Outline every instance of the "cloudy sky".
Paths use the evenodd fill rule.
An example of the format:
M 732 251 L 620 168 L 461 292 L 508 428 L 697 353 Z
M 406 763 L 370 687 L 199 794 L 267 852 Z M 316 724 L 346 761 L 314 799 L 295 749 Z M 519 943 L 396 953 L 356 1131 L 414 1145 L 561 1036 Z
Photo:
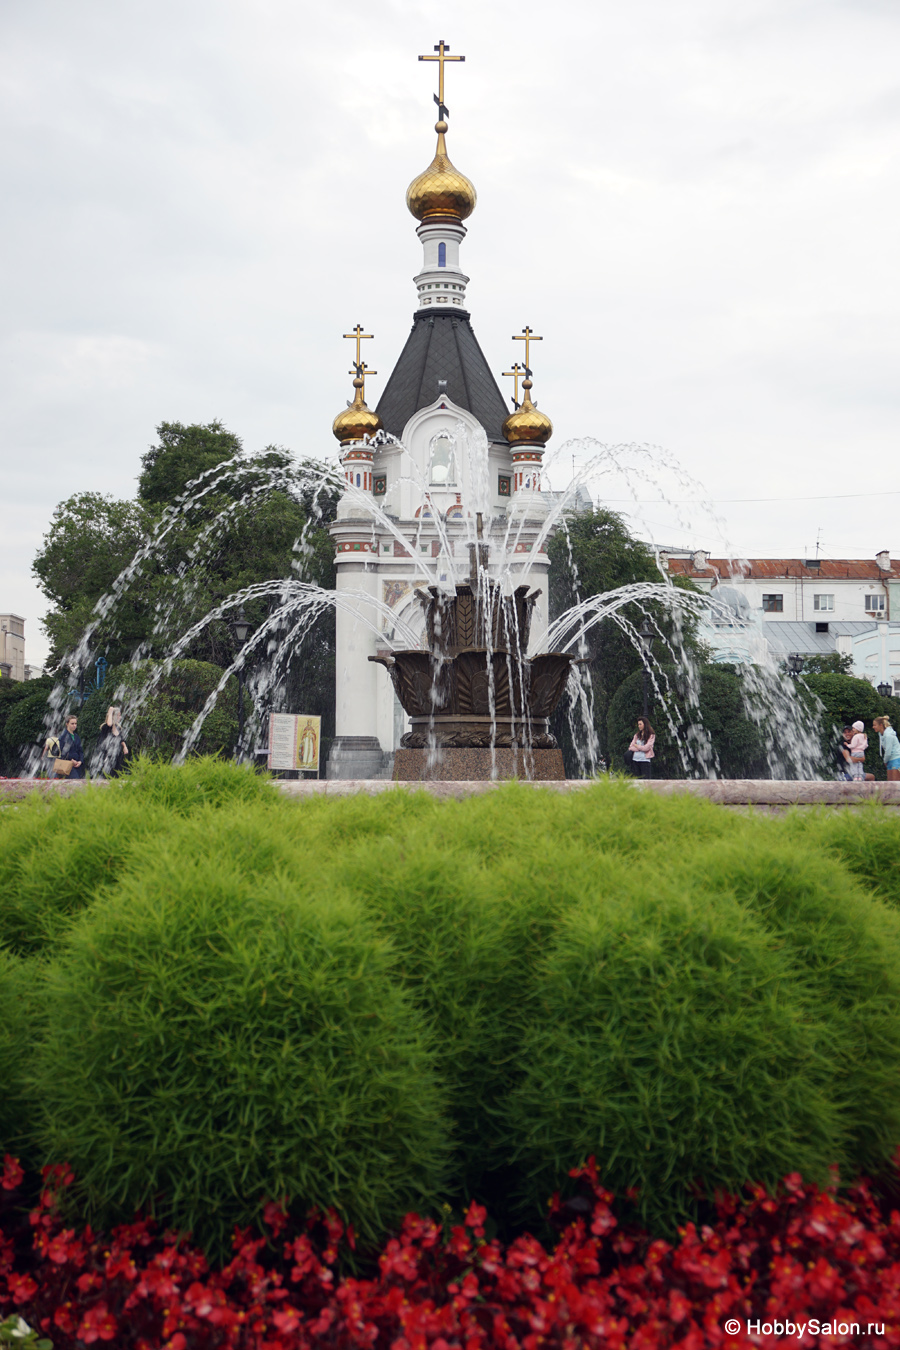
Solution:
M 366 356 L 379 373 L 366 391 L 377 398 L 410 326 L 420 251 L 404 188 L 433 156 L 433 68 L 415 60 L 442 36 L 467 62 L 448 71 L 452 158 L 480 194 L 463 251 L 474 329 L 498 373 L 521 353 L 509 339 L 527 323 L 545 337 L 534 353 L 535 395 L 555 423 L 555 446 L 572 439 L 665 446 L 706 487 L 734 551 L 749 556 L 804 556 L 869 557 L 884 547 L 900 557 L 898 222 L 900 208 L 900 5 L 892 0 L 521 0 L 515 5 L 486 0 L 343 0 L 342 5 L 273 0 L 5 0 L 0 11 L 2 234 L 0 609 L 27 617 L 26 659 L 39 663 L 46 649 L 38 624 L 46 606 L 29 571 L 55 504 L 80 489 L 128 496 L 159 420 L 222 421 L 252 450 L 273 442 L 301 453 L 334 456 L 330 423 L 349 395 L 347 332 L 359 319 L 377 336 Z M 663 504 L 648 484 L 638 511 L 622 501 L 624 484 L 610 478 L 608 495 L 659 540 L 721 550 L 722 537 L 707 511 Z M 576 467 L 593 452 L 576 444 Z

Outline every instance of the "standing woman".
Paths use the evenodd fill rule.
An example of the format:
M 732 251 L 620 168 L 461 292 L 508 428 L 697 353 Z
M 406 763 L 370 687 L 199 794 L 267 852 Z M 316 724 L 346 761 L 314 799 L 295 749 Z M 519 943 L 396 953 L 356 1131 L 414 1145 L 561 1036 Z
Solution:
M 71 762 L 72 767 L 67 776 L 54 771 L 54 777 L 66 776 L 71 780 L 83 779 L 85 775 L 84 764 L 84 753 L 80 737 L 77 732 L 78 720 L 76 715 L 72 714 L 66 720 L 65 727 L 58 740 L 59 750 L 59 759 Z
M 99 733 L 95 755 L 95 761 L 98 772 L 108 778 L 117 777 L 124 764 L 124 758 L 129 752 L 121 732 L 121 708 L 110 706 L 107 711 L 105 722 Z
M 873 729 L 879 733 L 879 748 L 886 767 L 888 781 L 900 781 L 900 739 L 891 724 L 889 717 L 884 715 L 874 718 L 873 723 Z
M 635 774 L 648 779 L 651 775 L 651 763 L 654 757 L 655 732 L 647 719 L 640 716 L 637 720 L 637 730 L 628 748 L 632 755 L 632 762 Z

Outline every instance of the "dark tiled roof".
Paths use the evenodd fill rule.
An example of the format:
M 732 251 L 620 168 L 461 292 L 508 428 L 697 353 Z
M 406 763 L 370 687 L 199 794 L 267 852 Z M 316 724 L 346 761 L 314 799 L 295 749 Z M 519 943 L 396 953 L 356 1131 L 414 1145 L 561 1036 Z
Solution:
M 411 332 L 376 407 L 385 430 L 399 438 L 410 418 L 420 409 L 433 403 L 441 392 L 438 381 L 446 381 L 446 393 L 451 402 L 472 413 L 485 430 L 490 441 L 503 442 L 502 425 L 509 412 L 473 331 L 467 312 L 433 313 L 420 311 L 415 314 Z

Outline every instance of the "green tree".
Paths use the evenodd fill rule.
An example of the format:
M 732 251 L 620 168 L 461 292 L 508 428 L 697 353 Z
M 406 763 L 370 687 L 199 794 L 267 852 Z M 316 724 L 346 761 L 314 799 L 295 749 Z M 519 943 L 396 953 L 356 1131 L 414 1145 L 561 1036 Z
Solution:
M 122 700 L 125 709 L 123 727 L 130 758 L 145 753 L 170 760 L 182 747 L 185 736 L 208 697 L 218 685 L 223 672 L 219 667 L 205 662 L 184 660 L 173 662 L 169 668 L 151 661 L 117 667 L 110 670 L 103 688 L 89 696 L 80 716 L 79 729 L 87 755 L 93 751 L 109 705 L 115 700 Z M 205 721 L 195 751 L 200 754 L 231 756 L 237 739 L 237 681 L 232 675 L 219 697 L 214 710 Z M 131 718 L 128 713 L 129 703 L 142 698 Z
M 584 599 L 603 594 L 633 582 L 662 583 L 663 579 L 651 549 L 630 534 L 620 514 L 600 507 L 592 512 L 569 517 L 550 542 L 549 605 L 551 621 Z M 608 737 L 610 703 L 623 682 L 642 669 L 641 658 L 634 644 L 614 619 L 604 619 L 586 634 L 584 645 L 587 664 L 582 678 L 589 682 L 594 714 L 594 725 L 603 757 L 608 761 L 616 749 Z M 674 639 L 674 627 L 670 613 L 660 604 L 652 603 L 642 608 L 636 604 L 626 605 L 620 613 L 636 630 L 641 627 L 645 610 L 662 633 Z M 564 752 L 567 774 L 577 773 L 577 757 L 565 699 L 553 718 L 553 730 Z M 705 654 L 697 639 L 695 622 L 685 621 L 678 640 L 701 660 Z M 695 590 L 689 579 L 679 578 L 677 582 L 682 589 Z
M 706 665 L 700 671 L 699 713 L 703 728 L 710 738 L 721 776 L 731 778 L 762 778 L 768 776 L 765 731 L 747 716 L 743 701 L 740 676 L 722 666 Z M 677 729 L 673 735 L 662 707 L 655 696 L 650 701 L 648 716 L 657 734 L 653 774 L 660 778 L 681 778 L 686 775 L 679 750 L 685 749 L 689 763 L 694 761 L 697 752 L 691 742 L 691 730 L 695 717 L 673 708 Z M 611 768 L 624 768 L 624 754 L 635 731 L 636 720 L 643 710 L 643 672 L 635 672 L 621 684 L 611 701 L 608 716 L 608 738 L 611 749 Z M 674 666 L 663 667 L 662 674 L 677 694 L 681 676 Z
M 333 547 L 327 528 L 335 513 L 337 493 L 332 487 L 316 488 L 313 477 L 286 452 L 271 446 L 255 455 L 245 455 L 238 437 L 216 422 L 205 424 L 160 423 L 157 442 L 143 458 L 137 500 L 124 503 L 98 493 L 81 493 L 58 507 L 33 569 L 52 606 L 43 623 L 52 643 L 50 666 L 59 670 L 65 653 L 73 651 L 90 625 L 91 636 L 80 663 L 105 655 L 112 666 L 138 658 L 162 659 L 176 641 L 235 593 L 263 582 L 287 583 L 299 578 L 332 590 L 334 583 Z M 290 653 L 278 662 L 281 700 L 303 695 L 303 709 L 324 716 L 323 734 L 333 734 L 334 619 L 331 612 L 319 615 L 303 642 L 293 638 Z M 236 647 L 225 619 L 204 624 L 178 655 L 224 668 L 233 660 Z M 274 617 L 285 597 L 277 585 L 243 607 L 255 630 Z M 267 645 L 254 653 L 250 674 L 263 686 L 274 655 Z M 286 638 L 296 621 L 285 619 L 272 636 Z M 192 495 L 185 492 L 188 484 L 206 473 L 203 486 Z M 73 682 L 80 672 L 69 669 L 64 678 Z
M 864 721 L 869 743 L 865 761 L 865 772 L 874 774 L 877 780 L 886 779 L 886 769 L 879 753 L 877 734 L 871 728 L 872 719 L 882 713 L 887 714 L 895 727 L 900 727 L 900 700 L 891 697 L 883 698 L 874 686 L 864 679 L 834 672 L 803 674 L 797 682 L 802 697 L 806 690 L 815 695 L 824 706 L 825 711 L 820 720 L 823 750 L 832 758 L 842 727 L 858 720 Z
M 179 422 L 163 422 L 156 428 L 160 443 L 151 447 L 141 459 L 142 467 L 138 482 L 138 496 L 145 504 L 164 507 L 175 501 L 184 493 L 188 483 L 242 454 L 242 443 L 238 437 L 225 429 L 221 421 L 215 420 L 207 424 L 184 425 Z
M 24 682 L 7 680 L 0 681 L 0 776 L 16 777 L 23 767 L 23 753 L 38 744 L 42 737 L 48 705 L 47 700 L 53 685 L 52 677 L 43 676 L 38 679 Z
M 846 675 L 852 674 L 853 664 L 852 655 L 834 652 L 825 654 L 806 655 L 803 659 L 803 674 L 819 674 L 834 673 Z
M 119 574 L 128 566 L 153 522 L 153 516 L 137 502 L 116 500 L 107 494 L 88 492 L 76 494 L 55 507 L 48 532 L 31 568 L 52 606 L 42 623 L 51 643 L 50 666 L 58 665 L 64 652 L 75 647 L 89 624 L 95 604 L 109 591 Z M 148 606 L 146 592 L 141 589 L 118 618 L 117 645 L 123 653 L 131 650 L 142 640 L 152 620 L 152 609 Z

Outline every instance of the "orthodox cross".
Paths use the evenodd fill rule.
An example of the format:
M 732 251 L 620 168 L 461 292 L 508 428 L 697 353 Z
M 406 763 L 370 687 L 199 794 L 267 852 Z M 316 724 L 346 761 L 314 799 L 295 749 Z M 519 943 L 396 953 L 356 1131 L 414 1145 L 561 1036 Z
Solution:
M 525 341 L 525 358 L 524 367 L 526 375 L 530 378 L 532 372 L 530 368 L 529 353 L 530 343 L 534 341 L 541 341 L 544 337 L 535 335 L 528 325 L 522 331 L 522 335 L 513 335 L 513 340 Z
M 353 368 L 348 373 L 354 375 L 362 380 L 362 384 L 360 392 L 361 396 L 361 401 L 365 403 L 365 380 L 367 375 L 378 375 L 377 371 L 368 369 L 365 363 L 362 362 Z
M 449 48 L 442 38 L 433 50 L 439 55 L 421 55 L 417 58 L 421 61 L 437 61 L 439 66 L 439 89 L 438 94 L 434 96 L 434 100 L 438 105 L 440 119 L 446 119 L 449 111 L 444 104 L 444 65 L 445 61 L 464 62 L 466 57 L 458 55 L 454 56 L 449 55 Z
M 366 334 L 362 331 L 362 326 L 358 323 L 355 328 L 351 333 L 342 335 L 345 339 L 356 340 L 356 357 L 355 364 L 357 368 L 356 373 L 360 373 L 361 359 L 361 340 L 374 338 L 374 335 Z M 369 372 L 374 374 L 375 372 Z
M 504 377 L 514 377 L 514 396 L 511 400 L 516 411 L 519 407 L 518 393 L 519 391 L 519 379 L 520 373 L 524 373 L 524 368 L 516 362 L 510 371 L 502 373 Z

